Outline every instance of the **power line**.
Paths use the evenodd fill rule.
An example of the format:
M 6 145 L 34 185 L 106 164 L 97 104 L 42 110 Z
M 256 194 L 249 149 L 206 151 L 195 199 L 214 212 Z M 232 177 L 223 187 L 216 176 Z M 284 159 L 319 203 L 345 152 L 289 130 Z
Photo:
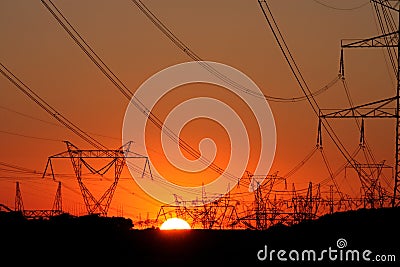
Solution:
M 29 87 L 24 83 L 15 75 L 0 62 L 0 72 L 13 84 L 27 96 L 49 114 L 58 121 L 64 126 L 70 130 L 75 134 L 84 140 L 98 149 L 107 150 L 107 147 L 106 147 L 87 133 L 73 123 L 61 114 L 53 107 L 49 104 L 42 98 L 38 95 Z M 120 186 L 123 189 L 130 192 L 130 190 Z M 134 169 L 137 166 L 133 166 Z
M 115 74 L 95 52 L 77 31 L 51 0 L 47 1 L 51 4 L 49 5 L 43 0 L 41 1 L 61 26 L 90 59 L 102 72 L 117 88 L 121 93 L 143 113 L 148 116 L 149 120 L 153 122 L 158 128 L 163 130 L 165 134 L 169 137 L 191 155 L 199 158 L 211 168 L 218 173 L 228 175 L 228 178 L 235 182 L 239 179 L 238 178 L 226 173 L 212 162 L 210 165 L 208 161 L 204 161 L 204 157 L 199 157 L 199 152 L 183 141 L 171 131 L 141 103 Z M 134 1 L 134 2 L 152 21 L 165 34 L 179 47 L 189 54 L 194 60 L 202 60 L 198 56 L 179 40 L 162 22 L 158 20 L 150 10 L 141 3 Z M 340 80 L 340 75 L 330 83 L 331 86 Z M 305 93 L 303 97 L 308 98 L 313 95 L 309 89 L 309 94 Z M 217 76 L 223 79 L 227 78 L 223 76 Z M 290 101 L 296 101 L 296 99 L 291 98 Z M 220 73 L 214 73 L 217 75 Z M 207 65 L 202 67 L 207 67 Z
M 24 117 L 28 118 L 32 120 L 39 121 L 46 124 L 59 127 L 63 127 L 62 125 L 38 118 L 22 112 L 20 112 L 10 108 L 2 106 L 0 106 L 0 109 L 6 110 L 6 111 L 17 114 Z M 87 131 L 87 133 L 101 137 L 109 138 L 112 139 L 119 140 L 122 138 L 118 138 L 101 134 Z
M 363 7 L 369 4 L 370 1 L 367 1 L 364 3 L 354 7 L 345 8 L 332 6 L 333 5 L 329 5 L 321 1 L 317 0 L 313 0 L 314 2 L 319 4 L 325 7 L 336 10 L 347 11 L 351 11 L 362 8 Z
M 78 32 L 75 28 L 55 5 L 51 0 L 48 0 L 49 4 L 45 0 L 41 0 L 43 4 L 62 27 L 90 59 L 127 99 L 131 103 L 158 128 L 180 147 L 194 157 L 197 158 L 209 168 L 235 182 L 237 181 L 238 177 L 234 177 L 232 174 L 228 173 L 209 160 L 203 157 L 200 153 L 171 130 L 138 99 L 129 89 L 116 75 L 100 57 L 90 46 Z
M 319 89 L 313 92 L 310 91 L 309 95 L 288 98 L 282 97 L 269 96 L 267 95 L 258 93 L 251 90 L 242 85 L 237 83 L 213 68 L 213 67 L 203 62 L 204 60 L 199 56 L 182 41 L 160 20 L 144 3 L 139 0 L 131 0 L 150 21 L 176 46 L 191 58 L 192 60 L 200 62 L 200 64 L 210 72 L 223 81 L 237 89 L 252 96 L 265 99 L 274 102 L 297 102 L 307 100 L 307 97 L 316 96 L 321 94 L 330 88 L 340 80 L 340 76 L 335 78 L 326 85 Z
M 318 104 L 314 98 L 310 93 L 310 89 L 294 59 L 277 24 L 272 13 L 267 1 L 258 0 L 261 9 L 264 16 L 285 59 L 289 66 L 291 71 L 295 78 L 299 86 L 303 92 L 306 97 L 316 116 L 319 118 L 319 111 L 320 109 Z M 346 159 L 351 165 L 353 160 L 345 147 L 341 142 L 335 133 L 327 120 L 320 120 L 322 125 L 326 130 L 329 136 L 341 153 Z
M 34 139 L 38 140 L 51 141 L 60 142 L 63 140 L 56 139 L 46 138 L 33 136 L 21 134 L 7 131 L 0 130 L 0 133 L 11 135 L 22 137 Z
M 56 109 L 51 106 L 43 99 L 39 96 L 24 83 L 7 68 L 0 62 L 0 72 L 13 84 L 29 98 L 37 104 L 44 110 L 63 125 L 77 135 L 90 144 L 97 148 L 106 148 L 77 126 L 70 121 L 56 110 Z

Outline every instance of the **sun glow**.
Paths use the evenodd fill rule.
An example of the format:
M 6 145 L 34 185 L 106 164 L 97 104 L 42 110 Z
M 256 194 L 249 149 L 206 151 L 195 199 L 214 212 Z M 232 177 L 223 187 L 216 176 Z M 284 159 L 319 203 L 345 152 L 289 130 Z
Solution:
M 172 218 L 168 219 L 161 225 L 160 230 L 184 230 L 191 229 L 190 225 L 185 221 L 183 219 L 175 218 Z

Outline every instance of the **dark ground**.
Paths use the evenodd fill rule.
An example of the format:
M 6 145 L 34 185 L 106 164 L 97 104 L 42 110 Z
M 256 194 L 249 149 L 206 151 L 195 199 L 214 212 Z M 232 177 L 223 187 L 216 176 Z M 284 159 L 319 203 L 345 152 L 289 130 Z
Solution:
M 100 217 L 93 215 L 89 216 L 73 217 L 67 214 L 55 217 L 49 220 L 26 220 L 20 213 L 8 212 L 0 212 L 0 254 L 5 266 L 25 265 L 74 266 L 93 265 L 128 266 L 285 266 L 314 266 L 321 262 L 301 261 L 302 250 L 314 250 L 319 258 L 322 250 L 335 249 L 340 251 L 337 246 L 337 240 L 343 237 L 347 242 L 347 246 L 341 249 L 345 254 L 347 250 L 358 250 L 360 254 L 360 261 L 330 260 L 326 253 L 321 266 L 357 266 L 400 266 L 400 208 L 372 209 L 364 209 L 323 216 L 317 220 L 305 222 L 291 227 L 280 226 L 272 227 L 265 231 L 247 230 L 191 230 L 163 231 L 156 229 L 139 230 L 132 228 L 131 220 L 119 217 Z M 268 251 L 275 250 L 285 250 L 288 261 L 284 262 L 279 261 L 275 252 L 273 260 L 267 259 L 261 262 L 257 257 L 257 252 L 266 246 Z M 382 262 L 372 261 L 377 254 L 382 255 L 395 255 L 396 262 Z M 291 250 L 300 251 L 300 261 L 291 261 L 288 256 Z M 372 251 L 369 262 L 363 260 L 361 253 L 365 250 Z M 334 252 L 339 256 L 339 252 Z

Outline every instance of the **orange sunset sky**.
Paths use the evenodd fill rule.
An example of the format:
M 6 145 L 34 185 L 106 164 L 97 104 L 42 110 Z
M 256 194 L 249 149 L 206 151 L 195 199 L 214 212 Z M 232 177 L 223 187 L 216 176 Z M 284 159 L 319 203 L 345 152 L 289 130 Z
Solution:
M 40 1 L 24 1 L 2 0 L 0 4 L 0 62 L 15 74 L 37 94 L 64 116 L 110 149 L 122 146 L 122 125 L 128 101 L 72 40 Z M 254 0 L 184 1 L 174 0 L 166 1 L 142 0 L 144 4 L 182 41 L 202 59 L 222 63 L 236 68 L 252 79 L 265 95 L 286 98 L 303 96 L 268 26 L 258 2 Z M 4 77 L 0 76 L 0 202 L 14 209 L 15 183 L 19 181 L 26 209 L 51 209 L 57 184 L 48 177 L 42 179 L 40 173 L 44 170 L 48 157 L 66 150 L 64 139 L 83 149 L 94 148 L 61 125 Z M 107 1 L 69 1 L 53 0 L 55 4 L 80 34 L 118 77 L 133 92 L 148 78 L 167 67 L 193 60 L 176 46 L 129 0 Z M 316 91 L 335 79 L 339 73 L 340 43 L 342 39 L 360 39 L 379 35 L 379 30 L 372 5 L 366 0 L 290 0 L 286 1 L 268 0 L 269 5 L 292 54 L 311 90 Z M 316 145 L 318 119 L 308 102 L 269 102 L 275 119 L 277 139 L 275 157 L 270 173 L 286 174 L 304 158 Z M 395 96 L 395 75 L 389 65 L 383 49 L 354 49 L 345 51 L 345 77 L 355 105 Z M 155 218 L 161 203 L 146 194 L 134 181 L 128 171 L 124 170 L 109 210 L 109 215 L 122 215 L 136 220 L 141 216 Z M 179 88 L 160 101 L 154 111 L 162 118 L 180 101 L 197 96 L 215 97 L 231 105 L 243 118 L 247 118 L 246 129 L 254 141 L 251 153 L 257 153 L 258 130 L 246 114 L 250 111 L 238 100 L 210 85 L 193 84 Z M 376 159 L 393 166 L 395 120 L 371 120 L 365 122 L 365 135 Z M 230 154 L 226 131 L 219 125 L 209 121 L 199 120 L 187 125 L 180 136 L 197 149 L 200 140 L 206 137 L 213 138 L 218 148 L 216 162 L 224 167 Z M 70 161 L 60 159 L 54 167 L 63 185 L 63 208 L 70 212 L 84 215 L 85 208 Z M 330 176 L 320 154 L 316 153 L 296 174 L 288 179 L 288 184 L 295 183 L 297 189 L 307 188 L 308 182 L 318 183 Z M 351 153 L 358 147 L 359 132 L 352 118 L 331 121 L 336 134 Z M 343 85 L 340 81 L 315 98 L 321 108 L 345 108 L 349 105 Z M 177 182 L 184 184 L 188 181 L 165 162 L 159 143 L 159 132 L 153 131 L 148 137 L 150 155 L 159 159 L 159 167 L 166 175 L 171 174 Z M 323 133 L 324 149 L 333 172 L 346 162 L 329 138 Z M 341 174 L 337 178 L 341 190 L 355 197 L 359 196 L 359 180 L 354 176 Z M 92 177 L 84 181 L 97 197 L 110 185 L 110 180 Z M 190 179 L 190 184 L 198 185 L 213 180 L 217 175 L 211 171 L 206 171 Z M 5 164 L 38 171 L 38 175 L 12 171 Z M 387 188 L 391 189 L 392 184 L 389 176 Z M 254 168 L 254 162 L 249 162 L 249 169 Z

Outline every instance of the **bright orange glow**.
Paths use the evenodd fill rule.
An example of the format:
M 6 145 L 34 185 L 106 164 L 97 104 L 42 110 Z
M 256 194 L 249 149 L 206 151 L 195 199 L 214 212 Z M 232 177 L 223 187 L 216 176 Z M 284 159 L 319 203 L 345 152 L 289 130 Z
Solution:
M 183 219 L 175 218 L 169 218 L 171 219 L 167 219 L 161 226 L 160 229 L 163 230 L 184 230 L 191 229 L 190 225 L 184 220 Z

